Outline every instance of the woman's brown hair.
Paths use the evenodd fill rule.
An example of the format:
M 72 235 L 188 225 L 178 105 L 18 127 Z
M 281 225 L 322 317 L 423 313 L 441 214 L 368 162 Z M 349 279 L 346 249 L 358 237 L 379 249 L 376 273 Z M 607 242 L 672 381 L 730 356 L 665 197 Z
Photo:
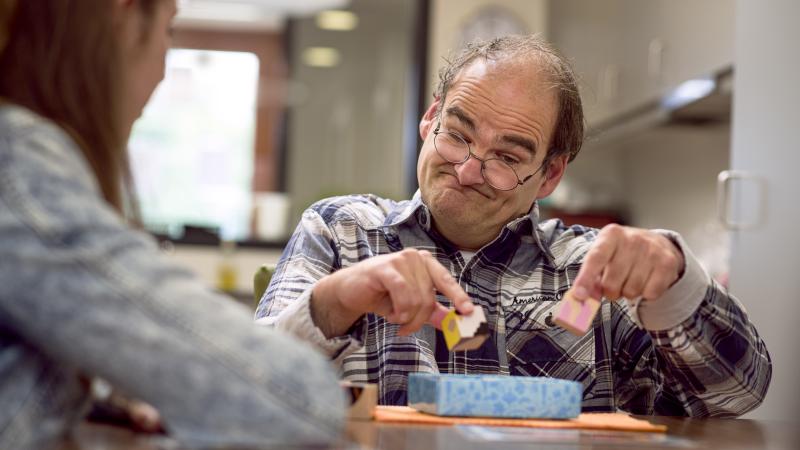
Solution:
M 1 55 L 8 38 L 8 22 L 9 22 L 16 5 L 16 0 L 0 0 L 0 53 Z
M 0 27 L 6 14 L 8 33 L 5 49 L 0 48 L 0 96 L 52 120 L 74 137 L 93 171 L 105 199 L 122 214 L 131 213 L 132 183 L 126 148 L 128 130 L 124 123 L 121 101 L 124 70 L 119 25 L 115 19 L 114 0 L 18 0 L 14 9 L 15 0 L 0 0 Z M 157 0 L 138 0 L 145 15 L 152 14 Z

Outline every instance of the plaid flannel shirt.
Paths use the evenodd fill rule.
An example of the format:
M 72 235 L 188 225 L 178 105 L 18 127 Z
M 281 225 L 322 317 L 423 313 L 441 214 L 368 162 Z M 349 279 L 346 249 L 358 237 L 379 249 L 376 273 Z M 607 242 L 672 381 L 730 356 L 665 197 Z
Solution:
M 538 221 L 538 208 L 534 205 L 530 214 L 510 222 L 495 240 L 481 248 L 469 261 L 431 226 L 431 215 L 417 193 L 412 200 L 397 202 L 369 195 L 338 197 L 320 201 L 306 211 L 279 262 L 271 282 L 256 311 L 257 322 L 286 330 L 319 346 L 339 367 L 343 378 L 378 384 L 381 404 L 405 405 L 408 372 L 542 376 L 575 380 L 584 384 L 582 411 L 609 412 L 621 409 L 632 413 L 706 417 L 736 416 L 755 408 L 765 397 L 771 375 L 771 361 L 765 346 L 740 303 L 721 288 L 701 268 L 678 234 L 662 231 L 684 252 L 686 272 L 659 300 L 642 302 L 635 312 L 626 301 L 603 301 L 592 328 L 585 336 L 575 336 L 551 322 L 554 308 L 574 279 L 598 230 L 579 226 L 565 227 L 559 220 Z M 330 273 L 376 255 L 400 251 L 410 247 L 429 250 L 486 313 L 491 336 L 481 348 L 471 351 L 448 352 L 441 332 L 428 325 L 411 336 L 397 336 L 398 326 L 368 313 L 343 336 L 327 339 L 310 319 L 309 300 L 315 282 Z M 448 299 L 438 296 L 438 302 L 449 306 Z

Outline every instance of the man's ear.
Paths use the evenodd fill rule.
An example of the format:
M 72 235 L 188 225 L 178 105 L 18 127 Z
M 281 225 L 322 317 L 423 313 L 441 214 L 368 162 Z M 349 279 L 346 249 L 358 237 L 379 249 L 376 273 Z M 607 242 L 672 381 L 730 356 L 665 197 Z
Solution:
M 545 173 L 546 177 L 537 194 L 537 200 L 547 197 L 553 192 L 560 182 L 565 172 L 567 166 L 569 155 L 565 154 L 560 156 L 549 162 Z
M 436 124 L 438 120 L 437 113 L 438 106 L 440 101 L 439 97 L 435 97 L 433 101 L 425 113 L 422 117 L 419 124 L 419 130 L 421 138 L 424 142 L 431 130 Z

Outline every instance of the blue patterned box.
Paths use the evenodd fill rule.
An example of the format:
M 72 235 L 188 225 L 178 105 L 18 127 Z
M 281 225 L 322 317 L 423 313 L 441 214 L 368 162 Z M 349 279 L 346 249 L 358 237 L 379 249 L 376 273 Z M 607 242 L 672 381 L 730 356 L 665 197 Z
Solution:
M 574 381 L 550 378 L 537 377 L 481 375 L 444 375 L 411 373 L 408 380 L 408 406 L 423 412 L 444 416 L 468 416 L 518 418 L 551 418 L 564 419 L 577 417 L 581 412 L 582 384 Z

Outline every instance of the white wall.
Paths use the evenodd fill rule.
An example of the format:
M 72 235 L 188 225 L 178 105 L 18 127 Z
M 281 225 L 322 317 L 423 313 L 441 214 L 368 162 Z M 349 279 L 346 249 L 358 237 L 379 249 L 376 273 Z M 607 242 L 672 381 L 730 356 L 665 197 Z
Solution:
M 584 145 L 577 157 L 568 165 L 565 175 L 557 188 L 545 202 L 550 202 L 558 209 L 573 213 L 591 211 L 614 211 L 625 210 L 625 176 L 621 162 L 623 147 L 615 144 L 603 145 L 589 143 Z
M 706 269 L 715 277 L 728 272 L 729 241 L 727 232 L 723 230 L 718 220 L 716 202 L 716 177 L 719 172 L 729 167 L 730 138 L 730 127 L 726 124 L 714 126 L 675 126 L 657 129 L 628 142 L 621 163 L 625 175 L 626 195 L 632 224 L 645 228 L 665 228 L 679 232 Z
M 716 204 L 716 178 L 718 173 L 729 166 L 730 128 L 728 124 L 699 126 L 665 126 L 644 128 L 625 138 L 607 142 L 599 141 L 588 143 L 568 169 L 564 179 L 553 195 L 553 200 L 560 208 L 568 210 L 611 210 L 621 212 L 631 225 L 646 228 L 663 228 L 680 232 L 702 263 L 715 276 L 727 271 L 728 236 L 718 223 Z
M 432 0 L 431 7 L 428 66 L 431 81 L 427 87 L 427 98 L 432 98 L 433 88 L 437 80 L 438 69 L 443 65 L 443 58 L 453 52 L 458 44 L 459 29 L 479 11 L 490 6 L 500 6 L 514 13 L 528 28 L 530 33 L 542 33 L 546 39 L 549 0 Z

